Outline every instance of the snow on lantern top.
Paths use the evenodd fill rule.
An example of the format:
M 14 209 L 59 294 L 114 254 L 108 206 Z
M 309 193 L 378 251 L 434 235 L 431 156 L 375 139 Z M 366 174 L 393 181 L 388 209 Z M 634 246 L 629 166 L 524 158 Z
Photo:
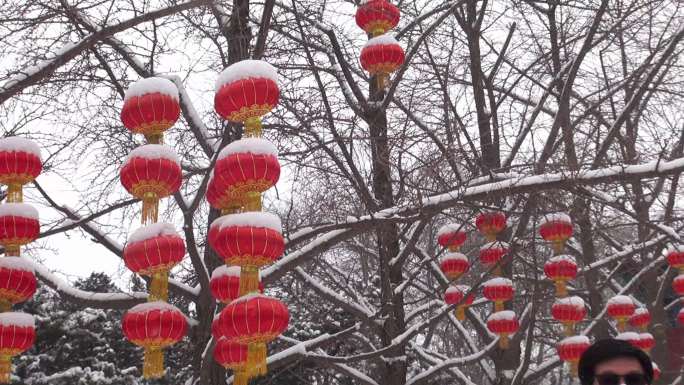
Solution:
M 219 91 L 222 86 L 237 81 L 252 78 L 265 78 L 271 80 L 277 84 L 279 83 L 279 77 L 276 68 L 267 62 L 260 60 L 244 60 L 233 64 L 223 70 L 217 79 L 215 87 L 215 91 Z
M 464 285 L 451 285 L 453 286 L 449 286 L 445 292 L 445 294 L 455 293 L 459 293 L 464 295 L 470 291 L 471 290 L 470 286 Z
M 0 217 L 10 216 L 14 216 L 39 220 L 39 214 L 38 210 L 29 204 L 23 203 L 7 203 L 0 205 Z
M 584 308 L 585 304 L 584 300 L 580 297 L 576 296 L 572 296 L 570 297 L 560 298 L 555 301 L 554 305 L 565 306 L 572 306 L 578 308 Z
M 128 243 L 138 242 L 143 241 L 160 236 L 173 236 L 180 237 L 175 228 L 173 224 L 168 223 L 164 222 L 158 222 L 139 228 L 131 234 L 128 240 Z
M 501 287 L 503 286 L 508 287 L 512 287 L 513 283 L 511 279 L 501 277 L 497 277 L 489 280 L 485 282 L 483 286 L 486 287 Z
M 145 313 L 157 310 L 160 311 L 169 311 L 180 312 L 180 310 L 175 306 L 163 301 L 156 301 L 150 302 L 140 304 L 133 307 L 127 312 L 133 314 L 138 313 Z
M 232 266 L 222 265 L 212 271 L 211 280 L 221 277 L 225 276 L 234 277 L 239 277 L 242 269 L 238 266 Z
M 577 335 L 579 336 L 573 336 L 564 338 L 564 339 L 559 342 L 559 346 L 578 345 L 589 345 L 591 344 L 590 340 L 587 336 L 581 335 Z
M 517 320 L 517 317 L 514 311 L 508 310 L 502 310 L 504 311 L 499 311 L 492 314 L 488 317 L 488 321 L 508 321 Z
M 9 256 L 11 257 L 6 257 L 0 258 L 0 268 L 4 268 L 29 272 L 33 273 L 34 269 L 33 265 L 27 260 L 21 257 L 13 257 Z
M 441 259 L 441 262 L 452 260 L 466 261 L 467 262 L 469 261 L 467 256 L 466 255 L 459 252 L 448 252 L 450 253 L 446 253 Z
M 246 213 L 231 214 L 225 215 L 216 219 L 212 224 L 211 227 L 217 226 L 221 229 L 232 226 L 243 227 L 251 227 L 268 228 L 281 233 L 282 231 L 282 226 L 280 218 L 274 214 L 266 212 L 244 212 Z
M 272 155 L 277 157 L 278 153 L 277 147 L 270 140 L 259 138 L 245 138 L 233 142 L 226 146 L 219 154 L 218 159 L 223 159 L 233 154 L 246 153 L 257 155 Z
M 440 237 L 447 234 L 451 234 L 459 232 L 465 232 L 465 228 L 464 226 L 460 224 L 452 223 L 453 224 L 448 224 L 443 226 L 439 229 L 437 233 L 437 237 Z
M 560 213 L 555 213 L 545 214 L 542 219 L 540 225 L 543 225 L 548 223 L 557 222 L 572 223 L 572 221 L 569 215 L 565 213 L 562 213 L 558 212 Z
M 665 254 L 666 255 L 673 253 L 684 253 L 684 245 L 680 244 L 675 244 L 677 245 L 672 245 L 666 249 Z
M 366 48 L 379 45 L 399 45 L 399 43 L 396 39 L 395 37 L 390 34 L 385 34 L 369 39 L 365 45 L 364 44 L 364 48 Z
M 178 156 L 172 148 L 168 146 L 159 144 L 148 144 L 136 148 L 130 153 L 124 163 L 128 163 L 132 159 L 137 157 L 147 159 L 166 159 L 180 165 L 180 160 Z
M 616 295 L 608 300 L 607 304 L 608 306 L 619 305 L 634 305 L 634 303 L 631 297 L 623 295 Z
M 624 332 L 620 333 L 615 337 L 616 339 L 630 342 L 634 341 L 638 341 L 640 338 L 639 334 L 635 332 Z
M 562 254 L 563 255 L 559 255 L 549 258 L 548 262 L 552 263 L 565 262 L 575 264 L 577 263 L 575 258 L 570 255 Z
M 124 100 L 125 102 L 131 98 L 141 96 L 148 94 L 159 93 L 169 96 L 178 101 L 179 99 L 179 94 L 178 89 L 174 83 L 167 79 L 159 77 L 151 77 L 147 78 L 141 79 L 131 84 L 125 93 Z
M 0 314 L 0 326 L 7 326 L 28 327 L 35 328 L 35 319 L 32 315 L 24 313 L 16 312 L 5 312 Z
M 25 152 L 34 155 L 42 160 L 40 147 L 36 143 L 31 140 L 21 137 L 13 136 L 11 137 L 7 137 L 0 139 L 0 152 Z

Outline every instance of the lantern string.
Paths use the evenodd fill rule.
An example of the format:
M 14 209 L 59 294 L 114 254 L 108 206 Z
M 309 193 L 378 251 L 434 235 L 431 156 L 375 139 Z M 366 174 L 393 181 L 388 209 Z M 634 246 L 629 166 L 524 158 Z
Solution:
M 0 383 L 6 384 L 10 383 L 11 376 L 12 362 L 11 361 L 12 357 L 8 355 L 0 355 Z

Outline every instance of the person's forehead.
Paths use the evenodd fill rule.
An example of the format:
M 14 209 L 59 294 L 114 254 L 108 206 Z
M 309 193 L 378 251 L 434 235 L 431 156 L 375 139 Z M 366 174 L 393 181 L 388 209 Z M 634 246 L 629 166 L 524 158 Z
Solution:
M 619 374 L 624 374 L 637 372 L 640 373 L 644 373 L 640 363 L 636 358 L 628 357 L 618 357 L 613 359 L 607 360 L 600 363 L 596 366 L 595 371 L 596 375 L 609 372 Z

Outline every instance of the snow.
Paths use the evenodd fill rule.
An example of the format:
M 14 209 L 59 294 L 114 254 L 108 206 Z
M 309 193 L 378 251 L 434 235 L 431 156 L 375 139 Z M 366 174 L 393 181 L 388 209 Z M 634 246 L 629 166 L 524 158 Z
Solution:
M 22 137 L 12 136 L 0 139 L 0 151 L 7 152 L 26 152 L 32 154 L 36 156 L 42 160 L 40 147 L 36 143 L 31 140 Z
M 264 78 L 272 80 L 277 84 L 279 83 L 279 77 L 276 68 L 264 61 L 260 60 L 244 60 L 231 65 L 223 70 L 217 79 L 215 89 L 218 92 L 223 85 L 237 81 L 250 78 Z
M 0 205 L 0 217 L 10 216 L 14 216 L 28 218 L 36 220 L 40 219 L 38 210 L 29 204 L 25 203 L 5 203 Z
M 558 344 L 563 345 L 572 345 L 581 344 L 586 345 L 590 344 L 590 340 L 587 336 L 581 335 L 579 336 L 573 336 L 565 338 Z
M 33 273 L 34 269 L 31 262 L 21 257 L 13 257 L 9 256 L 11 257 L 6 257 L 0 258 L 0 268 L 4 268 L 8 269 L 24 271 Z
M 445 293 L 447 294 L 456 292 L 461 293 L 465 295 L 467 293 L 471 290 L 470 286 L 464 285 L 454 285 L 448 287 Z
M 277 157 L 278 154 L 278 150 L 272 142 L 266 139 L 260 138 L 245 138 L 233 142 L 226 146 L 219 154 L 218 159 L 223 159 L 233 154 L 242 153 L 250 153 L 256 155 L 272 155 Z
M 399 45 L 398 41 L 390 34 L 383 34 L 383 35 L 373 38 L 372 38 L 365 44 L 364 48 L 365 48 L 378 45 Z
M 643 340 L 647 339 L 652 340 L 654 340 L 654 336 L 650 333 L 646 332 L 639 334 L 639 339 Z
M 573 257 L 569 255 L 560 255 L 549 258 L 548 262 L 554 262 L 552 263 L 563 262 L 569 262 L 573 264 L 577 264 L 576 259 Z
M 450 234 L 458 232 L 463 232 L 464 230 L 464 226 L 460 224 L 448 224 L 443 226 L 439 229 L 437 233 L 437 237 L 439 237 L 446 234 Z
M 466 261 L 467 263 L 468 259 L 467 256 L 459 252 L 451 252 L 444 255 L 441 260 L 443 262 L 449 260 L 457 260 Z
M 501 286 L 505 286 L 509 287 L 513 286 L 513 283 L 511 279 L 501 277 L 497 277 L 489 280 L 485 282 L 483 286 L 486 287 Z
M 230 306 L 246 301 L 257 299 L 274 300 L 274 298 L 264 295 L 260 293 L 252 293 L 240 297 L 234 300 L 227 305 Z
M 649 314 L 649 312 L 647 308 L 637 308 L 634 313 L 633 316 L 637 316 L 647 314 L 645 315 Z
M 640 338 L 639 334 L 635 332 L 622 332 L 624 333 L 619 333 L 615 338 L 619 340 L 628 341 L 638 341 Z
M 631 297 L 623 295 L 618 295 L 609 299 L 607 303 L 607 306 L 618 305 L 634 305 L 634 303 Z
M 666 249 L 665 254 L 666 255 L 673 253 L 684 253 L 684 245 L 680 244 L 676 244 L 678 245 L 672 245 Z
M 229 214 L 218 218 L 212 223 L 211 227 L 217 226 L 221 229 L 231 226 L 248 226 L 264 228 L 269 228 L 280 233 L 282 232 L 282 225 L 280 219 L 277 215 L 265 212 L 245 212 L 247 213 Z
M 518 318 L 517 317 L 514 311 L 509 310 L 505 310 L 503 311 L 495 312 L 488 317 L 488 321 L 514 320 Z
M 508 243 L 499 241 L 493 241 L 495 242 L 490 242 L 483 245 L 480 250 L 497 249 L 503 248 L 507 250 L 510 246 Z
M 0 325 L 3 326 L 33 327 L 35 327 L 35 320 L 33 316 L 29 314 L 18 312 L 5 312 L 0 314 Z
M 158 222 L 139 228 L 131 234 L 128 240 L 128 243 L 140 242 L 146 240 L 160 236 L 175 236 L 179 237 L 181 236 L 177 233 L 173 224 L 165 222 Z
M 212 280 L 221 277 L 225 276 L 234 277 L 239 277 L 242 269 L 238 266 L 232 266 L 222 265 L 217 268 L 212 272 L 211 277 Z
M 155 93 L 160 93 L 169 96 L 178 101 L 179 99 L 179 93 L 175 84 L 167 79 L 159 77 L 150 77 L 148 78 L 141 79 L 131 84 L 125 93 L 124 102 L 134 97 Z
M 565 213 L 551 213 L 549 214 L 545 214 L 543 218 L 542 217 L 541 225 L 552 222 L 559 222 L 572 223 L 572 221 L 569 215 Z
M 166 302 L 162 301 L 155 301 L 153 302 L 149 302 L 140 304 L 133 307 L 127 312 L 132 313 L 144 313 L 156 310 L 176 311 L 181 312 L 178 308 Z
M 561 298 L 556 300 L 554 304 L 554 305 L 573 306 L 579 308 L 583 308 L 585 307 L 585 303 L 583 299 L 577 296 L 570 296 L 572 297 Z
M 158 159 L 160 158 L 169 160 L 179 165 L 180 165 L 180 161 L 178 156 L 172 148 L 168 146 L 159 144 L 147 144 L 136 148 L 130 153 L 124 163 L 128 163 L 132 158 L 138 157 L 148 159 Z

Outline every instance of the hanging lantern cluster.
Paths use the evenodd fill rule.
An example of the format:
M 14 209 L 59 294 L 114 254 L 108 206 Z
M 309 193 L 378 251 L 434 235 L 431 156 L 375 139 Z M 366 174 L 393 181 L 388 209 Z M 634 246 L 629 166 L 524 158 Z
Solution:
M 356 24 L 372 37 L 364 46 L 361 52 L 360 61 L 363 69 L 371 75 L 376 77 L 378 89 L 384 89 L 389 76 L 403 65 L 405 60 L 405 53 L 402 47 L 392 35 L 387 32 L 396 27 L 400 19 L 400 12 L 398 8 L 386 0 L 372 0 L 363 2 L 357 9 L 356 16 Z
M 164 374 L 164 350 L 182 339 L 187 331 L 187 319 L 180 310 L 168 303 L 168 276 L 171 269 L 182 261 L 185 254 L 185 243 L 171 223 L 158 223 L 159 200 L 178 192 L 182 178 L 179 158 L 173 150 L 164 144 L 163 133 L 175 124 L 180 113 L 178 88 L 168 79 L 152 77 L 140 80 L 132 84 L 126 92 L 121 117 L 123 124 L 132 134 L 143 134 L 148 143 L 133 150 L 126 159 L 120 171 L 120 181 L 130 194 L 142 201 L 141 220 L 142 226 L 130 235 L 124 250 L 124 262 L 132 272 L 149 277 L 149 290 L 148 303 L 137 305 L 126 312 L 122 321 L 122 329 L 127 339 L 144 349 L 143 377 L 149 379 L 161 378 Z
M 40 232 L 39 213 L 33 206 L 23 202 L 23 186 L 33 181 L 42 172 L 42 162 L 40 148 L 32 141 L 19 137 L 0 138 L 0 183 L 7 186 L 6 203 L 0 205 L 0 244 L 4 249 L 5 257 L 0 258 L 0 383 L 9 383 L 11 375 L 12 357 L 19 355 L 31 347 L 35 339 L 35 322 L 32 315 L 12 311 L 13 305 L 27 301 L 35 294 L 37 282 L 33 267 L 20 256 L 22 247 L 37 239 Z
M 453 305 L 458 304 L 456 310 L 456 318 L 462 322 L 465 318 L 465 310 L 474 302 L 474 296 L 471 294 L 466 297 L 467 293 L 471 290 L 469 286 L 456 284 L 456 281 L 462 276 L 469 271 L 470 265 L 468 257 L 458 251 L 465 242 L 467 238 L 467 234 L 459 224 L 448 224 L 439 229 L 437 233 L 437 241 L 440 246 L 449 250 L 440 260 L 440 269 L 451 284 L 444 293 L 444 300 L 447 305 Z
M 274 109 L 279 100 L 278 74 L 274 66 L 259 60 L 246 60 L 230 65 L 218 77 L 214 102 L 216 112 L 226 121 L 244 124 L 244 138 L 231 143 L 219 153 L 207 190 L 207 200 L 212 207 L 221 211 L 223 215 L 211 224 L 208 234 L 209 244 L 226 263 L 212 273 L 210 288 L 215 298 L 226 305 L 214 322 L 213 331 L 216 342 L 214 358 L 222 367 L 234 370 L 234 384 L 246 385 L 249 379 L 267 374 L 267 344 L 285 331 L 289 322 L 289 310 L 280 300 L 263 295 L 263 285 L 260 281 L 260 269 L 278 260 L 284 252 L 284 241 L 281 222 L 278 216 L 262 211 L 262 194 L 276 185 L 281 174 L 277 148 L 273 143 L 261 137 L 262 129 L 262 117 Z
M 673 281 L 672 287 L 677 296 L 684 299 L 684 245 L 673 245 L 665 251 L 667 262 L 672 268 L 678 270 L 679 274 Z M 682 325 L 684 325 L 684 308 L 682 308 L 678 314 L 678 322 Z

